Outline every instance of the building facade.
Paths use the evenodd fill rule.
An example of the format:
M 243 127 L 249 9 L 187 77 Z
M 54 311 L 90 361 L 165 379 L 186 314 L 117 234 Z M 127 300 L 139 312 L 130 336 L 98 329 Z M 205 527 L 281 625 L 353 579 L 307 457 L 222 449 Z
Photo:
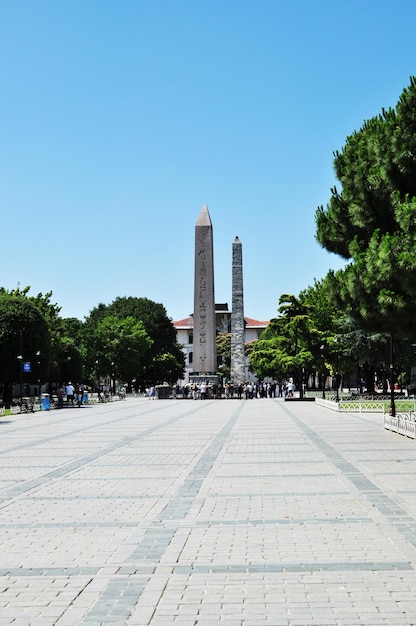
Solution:
M 194 322 L 192 314 L 189 317 L 173 322 L 176 332 L 177 341 L 182 347 L 185 357 L 185 377 L 182 384 L 187 384 L 193 371 L 193 340 Z M 231 312 L 228 307 L 228 303 L 215 305 L 216 330 L 216 334 L 231 332 Z M 248 317 L 244 317 L 244 339 L 245 343 L 258 339 L 261 333 L 267 326 L 269 322 L 256 320 Z M 245 360 L 245 381 L 254 381 L 255 377 L 249 371 L 248 357 Z

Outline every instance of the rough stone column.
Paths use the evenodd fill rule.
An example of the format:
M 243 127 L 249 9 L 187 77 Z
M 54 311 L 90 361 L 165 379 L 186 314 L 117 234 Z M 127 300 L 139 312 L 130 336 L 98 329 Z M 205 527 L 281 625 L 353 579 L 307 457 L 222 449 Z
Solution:
M 215 374 L 217 369 L 215 305 L 214 288 L 213 238 L 213 229 L 208 209 L 205 204 L 196 223 L 195 234 L 194 315 L 193 358 L 193 373 L 198 374 Z
M 234 385 L 244 384 L 245 380 L 245 351 L 244 349 L 245 341 L 244 311 L 243 290 L 242 244 L 237 236 L 233 242 L 232 253 L 232 303 L 231 326 L 231 380 Z

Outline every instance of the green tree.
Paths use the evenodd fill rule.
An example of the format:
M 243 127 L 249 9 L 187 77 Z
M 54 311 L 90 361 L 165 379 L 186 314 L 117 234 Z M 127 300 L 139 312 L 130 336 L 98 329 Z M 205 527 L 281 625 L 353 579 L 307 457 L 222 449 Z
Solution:
M 231 333 L 219 333 L 216 337 L 216 344 L 218 367 L 218 372 L 220 376 L 228 380 L 230 379 L 231 369 Z
M 282 322 L 277 318 L 273 318 L 263 332 L 261 337 L 253 343 L 249 356 L 250 368 L 253 373 L 261 380 L 268 377 L 278 380 L 285 376 L 291 371 L 292 363 L 288 361 L 286 352 L 282 349 L 281 340 L 281 330 Z
M 46 376 L 50 375 L 52 368 L 54 356 L 54 343 L 59 334 L 56 329 L 56 325 L 59 319 L 60 306 L 51 302 L 52 291 L 45 294 L 39 293 L 35 296 L 30 295 L 30 285 L 20 289 L 19 285 L 16 289 L 8 290 L 0 287 L 0 294 L 26 299 L 34 305 L 42 316 L 48 327 L 50 340 L 47 350 L 37 350 L 36 361 L 38 372 L 41 378 L 38 380 L 43 383 L 47 381 Z
M 83 329 L 83 323 L 76 318 L 62 318 L 58 315 L 47 318 L 51 336 L 51 346 L 50 365 L 49 384 L 51 389 L 57 384 L 71 381 L 76 382 L 80 382 L 84 380 L 83 366 L 84 362 L 82 347 Z
M 114 315 L 108 315 L 99 321 L 96 326 L 92 338 L 92 347 L 100 368 L 100 374 L 110 377 L 113 373 L 123 381 L 131 381 L 141 370 L 143 359 L 151 347 L 152 341 L 144 328 L 143 322 L 130 316 L 122 319 Z
M 305 336 L 309 350 L 313 356 L 313 360 L 309 364 L 309 370 L 306 374 L 306 378 L 311 379 L 313 385 L 315 376 L 324 376 L 329 372 L 334 379 L 336 385 L 341 379 L 340 373 L 345 370 L 346 363 L 343 353 L 342 333 L 340 329 L 345 315 L 337 306 L 330 290 L 327 277 L 320 281 L 315 280 L 313 285 L 300 292 L 299 301 L 307 310 L 315 332 Z
M 101 304 L 91 311 L 85 326 L 85 340 L 87 351 L 87 363 L 91 371 L 96 358 L 91 341 L 95 326 L 106 316 L 112 315 L 122 319 L 129 317 L 142 322 L 143 326 L 153 343 L 150 348 L 143 357 L 141 370 L 136 376 L 143 386 L 165 382 L 173 382 L 184 377 L 185 358 L 181 347 L 176 340 L 176 332 L 171 320 L 167 316 L 165 307 L 146 298 L 126 297 L 119 297 L 109 305 Z
M 365 381 L 365 386 L 368 391 L 374 392 L 375 375 L 378 374 L 378 379 L 386 381 L 386 373 L 389 367 L 388 363 L 389 351 L 389 337 L 384 334 L 370 332 L 362 329 L 353 318 L 346 316 L 339 323 L 339 327 L 337 338 L 336 348 L 340 357 L 341 367 L 341 371 L 347 374 L 352 374 L 357 386 L 362 390 L 362 382 Z
M 311 315 L 311 308 L 307 303 L 303 303 L 292 294 L 283 294 L 279 300 L 278 317 L 271 320 L 261 337 L 254 345 L 250 358 L 251 369 L 261 378 L 269 377 L 279 379 L 290 376 L 296 380 L 298 389 L 303 393 L 303 377 L 304 370 L 310 367 L 314 361 L 314 356 L 311 347 L 322 341 L 322 335 L 314 325 Z
M 0 360 L 0 379 L 3 383 L 3 400 L 6 407 L 10 406 L 12 398 L 12 384 L 19 382 L 36 383 L 40 379 L 45 379 L 48 375 L 50 344 L 50 336 L 47 323 L 39 310 L 32 301 L 21 295 L 12 295 L 3 291 L 0 295 L 0 352 L 2 356 Z M 24 362 L 30 362 L 32 371 L 23 374 L 22 366 Z M 44 356 L 40 360 L 40 355 Z
M 175 356 L 169 352 L 160 352 L 155 358 L 153 364 L 152 364 L 155 372 L 160 372 L 159 376 L 163 376 L 163 379 L 159 378 L 159 382 L 166 382 L 172 385 L 178 380 L 178 374 L 182 374 L 183 370 L 178 364 L 178 362 Z
M 343 190 L 332 189 L 330 200 L 326 208 L 319 207 L 316 214 L 317 238 L 322 246 L 349 261 L 343 270 L 329 273 L 328 278 L 332 293 L 339 306 L 355 319 L 362 328 L 375 332 L 406 336 L 414 340 L 416 336 L 416 283 L 414 279 L 416 267 L 416 119 L 416 80 L 412 77 L 409 87 L 404 90 L 395 109 L 389 109 L 365 123 L 359 131 L 348 137 L 341 153 L 336 152 L 334 163 L 336 175 Z
M 359 386 L 364 380 L 367 391 L 375 392 L 375 381 L 377 380 L 378 390 L 387 395 L 387 385 L 391 375 L 390 367 L 391 363 L 391 337 L 387 334 L 363 330 L 351 316 L 344 316 L 339 322 L 337 336 L 337 343 L 332 343 L 333 350 L 338 351 L 340 363 L 340 370 L 350 377 L 351 373 Z M 414 362 L 415 349 L 406 338 L 398 337 L 394 343 L 394 355 L 393 359 L 395 378 L 400 380 L 402 385 L 407 386 L 410 382 L 410 374 L 411 366 Z
M 348 351 L 348 340 L 344 340 L 345 312 L 339 309 L 330 289 L 327 277 L 300 292 L 297 297 L 290 294 L 283 294 L 279 300 L 278 317 L 271 320 L 269 325 L 259 340 L 252 342 L 248 353 L 252 369 L 260 377 L 270 376 L 274 378 L 294 377 L 299 385 L 302 379 L 309 382 L 314 386 L 316 378 L 329 373 L 339 382 L 342 372 L 357 371 L 357 366 Z
M 52 293 L 39 293 L 35 296 L 30 295 L 30 285 L 23 288 L 18 287 L 14 290 L 8 291 L 3 288 L 0 289 L 0 294 L 7 294 L 27 299 L 34 304 L 47 324 L 50 338 L 50 343 L 48 351 L 38 351 L 37 362 L 40 366 L 40 372 L 41 376 L 37 382 L 43 383 L 48 382 L 51 391 L 54 383 L 72 380 L 82 381 L 83 376 L 82 335 L 83 323 L 74 317 L 65 319 L 60 316 L 61 307 L 51 301 Z

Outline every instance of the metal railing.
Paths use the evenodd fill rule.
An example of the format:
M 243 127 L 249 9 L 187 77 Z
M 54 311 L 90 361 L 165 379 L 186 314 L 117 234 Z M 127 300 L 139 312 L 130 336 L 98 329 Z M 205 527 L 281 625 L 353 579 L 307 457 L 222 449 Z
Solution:
M 396 414 L 395 417 L 385 412 L 384 419 L 384 428 L 391 431 L 411 438 L 416 440 L 416 413 L 412 411 L 409 412 Z

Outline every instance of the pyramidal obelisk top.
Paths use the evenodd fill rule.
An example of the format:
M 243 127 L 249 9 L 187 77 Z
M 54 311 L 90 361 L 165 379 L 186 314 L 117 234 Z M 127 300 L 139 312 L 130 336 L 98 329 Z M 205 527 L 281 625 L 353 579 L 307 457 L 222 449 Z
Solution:
M 196 227 L 201 226 L 207 226 L 212 228 L 212 224 L 210 216 L 207 205 L 205 203 L 202 208 L 201 212 L 196 223 Z
M 194 316 L 193 351 L 193 378 L 215 375 L 217 368 L 215 307 L 214 284 L 213 235 L 212 224 L 207 205 L 204 204 L 195 226 L 195 261 L 194 284 Z

